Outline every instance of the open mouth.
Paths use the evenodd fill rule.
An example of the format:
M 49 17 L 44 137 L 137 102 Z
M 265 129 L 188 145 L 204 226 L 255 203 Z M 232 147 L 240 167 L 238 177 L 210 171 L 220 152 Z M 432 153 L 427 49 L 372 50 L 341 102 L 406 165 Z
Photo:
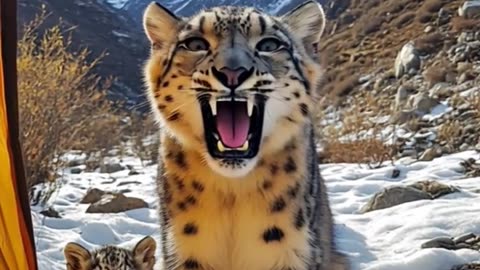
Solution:
M 262 133 L 265 99 L 260 96 L 256 96 L 253 102 L 243 98 L 230 97 L 213 100 L 209 97 L 202 98 L 200 101 L 205 132 L 205 138 L 208 150 L 212 157 L 225 159 L 232 158 L 254 158 L 258 153 Z

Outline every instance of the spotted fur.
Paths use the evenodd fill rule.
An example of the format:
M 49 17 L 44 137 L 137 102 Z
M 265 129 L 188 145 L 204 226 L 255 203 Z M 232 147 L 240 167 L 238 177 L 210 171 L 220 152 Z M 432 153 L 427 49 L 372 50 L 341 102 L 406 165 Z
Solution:
M 271 16 L 252 8 L 225 6 L 204 10 L 189 18 L 179 18 L 158 4 L 152 3 L 144 13 L 144 27 L 152 46 L 151 55 L 145 67 L 145 76 L 152 108 L 161 126 L 162 147 L 158 175 L 158 191 L 160 198 L 160 223 L 162 234 L 163 269 L 170 270 L 200 269 L 205 270 L 333 270 L 348 269 L 346 258 L 335 252 L 333 241 L 332 218 L 324 182 L 320 175 L 317 164 L 311 113 L 314 107 L 322 71 L 317 61 L 317 47 L 324 28 L 325 19 L 322 8 L 315 1 L 309 1 L 283 16 Z M 265 105 L 260 147 L 257 155 L 252 158 L 221 159 L 212 157 L 207 150 L 201 104 L 233 93 L 211 73 L 229 59 L 232 53 L 238 62 L 252 67 L 252 75 L 236 88 L 235 93 L 248 99 L 260 98 Z M 273 38 L 276 44 L 269 44 L 267 38 Z M 193 37 L 197 42 L 184 45 Z
M 136 246 L 131 250 L 126 249 L 114 246 L 107 246 L 95 251 L 90 252 L 79 244 L 73 243 L 68 243 L 64 250 L 66 261 L 67 270 L 153 270 L 155 262 L 155 256 L 156 244 L 152 237 L 146 237 L 138 242 Z

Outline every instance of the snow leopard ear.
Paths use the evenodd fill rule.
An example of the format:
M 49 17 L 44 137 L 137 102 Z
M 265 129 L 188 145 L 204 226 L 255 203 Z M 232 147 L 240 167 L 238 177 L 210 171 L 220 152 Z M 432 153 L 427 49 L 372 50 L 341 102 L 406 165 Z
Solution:
M 86 270 L 90 269 L 91 261 L 91 255 L 89 251 L 80 245 L 72 242 L 66 245 L 64 249 L 64 254 L 66 261 L 67 266 L 66 270 Z
M 152 237 L 148 236 L 138 242 L 135 247 L 133 251 L 135 260 L 137 264 L 142 266 L 141 269 L 153 269 L 155 262 L 156 243 L 154 239 Z
M 146 9 L 144 13 L 143 20 L 143 24 L 145 32 L 153 47 L 157 47 L 162 48 L 164 44 L 167 44 L 175 39 L 181 20 L 170 11 L 161 5 L 153 1 Z
M 323 9 L 319 3 L 315 1 L 308 1 L 300 5 L 281 17 L 281 20 L 288 26 L 292 33 L 294 35 L 302 41 L 305 48 L 308 52 L 316 53 L 318 44 L 325 28 L 326 20 Z

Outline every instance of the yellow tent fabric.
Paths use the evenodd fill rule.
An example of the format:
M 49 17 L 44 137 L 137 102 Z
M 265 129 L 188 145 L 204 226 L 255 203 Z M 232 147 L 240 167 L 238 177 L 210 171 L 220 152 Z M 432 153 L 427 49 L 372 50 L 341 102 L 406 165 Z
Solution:
M 16 0 L 0 0 L 0 46 L 1 50 L 0 67 L 0 270 L 36 270 L 36 259 L 34 247 L 29 205 L 23 168 L 23 162 L 19 142 L 18 113 L 16 85 Z
M 28 269 L 27 264 L 23 243 L 21 233 L 18 213 L 19 213 L 14 185 L 12 168 L 10 160 L 10 153 L 8 142 L 8 131 L 4 91 L 3 68 L 2 62 L 0 59 L 0 91 L 1 95 L 0 100 L 0 188 L 1 192 L 0 205 L 0 258 L 0 269 L 4 270 L 11 269 Z

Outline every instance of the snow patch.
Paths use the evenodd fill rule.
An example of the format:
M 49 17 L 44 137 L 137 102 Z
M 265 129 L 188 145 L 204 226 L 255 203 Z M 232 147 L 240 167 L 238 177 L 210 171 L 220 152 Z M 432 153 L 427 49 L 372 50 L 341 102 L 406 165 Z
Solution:
M 332 209 L 336 222 L 335 229 L 337 245 L 340 251 L 348 255 L 352 265 L 352 270 L 448 270 L 455 265 L 479 260 L 479 253 L 471 250 L 420 249 L 421 244 L 436 237 L 457 236 L 466 233 L 480 234 L 480 208 L 478 188 L 479 178 L 464 179 L 459 163 L 468 158 L 479 158 L 479 154 L 474 151 L 468 151 L 438 158 L 430 162 L 416 162 L 406 158 L 397 161 L 395 166 L 391 165 L 376 169 L 372 169 L 354 164 L 324 164 L 320 166 L 323 176 L 326 180 Z M 63 219 L 45 217 L 38 213 L 44 208 L 37 206 L 31 208 L 40 270 L 62 270 L 66 268 L 62 250 L 68 242 L 78 242 L 90 250 L 108 244 L 131 248 L 138 240 L 150 234 L 160 244 L 160 235 L 158 226 L 157 199 L 155 188 L 156 166 L 143 167 L 138 159 L 126 157 L 122 160 L 124 165 L 131 165 L 141 174 L 129 176 L 126 170 L 114 174 L 86 173 L 75 175 L 65 173 L 63 184 L 46 205 L 55 207 Z M 434 200 L 425 200 L 406 203 L 389 208 L 363 214 L 359 211 L 376 192 L 393 185 L 410 184 L 422 180 L 435 180 L 458 187 L 462 191 Z M 113 214 L 89 214 L 84 212 L 89 205 L 78 203 L 90 187 L 113 191 L 126 188 L 130 191 L 126 195 L 144 199 L 151 207 Z M 398 178 L 392 178 L 393 169 L 401 170 Z M 157 251 L 157 258 L 161 258 L 160 247 Z M 117 185 L 124 182 L 132 183 L 125 185 Z

